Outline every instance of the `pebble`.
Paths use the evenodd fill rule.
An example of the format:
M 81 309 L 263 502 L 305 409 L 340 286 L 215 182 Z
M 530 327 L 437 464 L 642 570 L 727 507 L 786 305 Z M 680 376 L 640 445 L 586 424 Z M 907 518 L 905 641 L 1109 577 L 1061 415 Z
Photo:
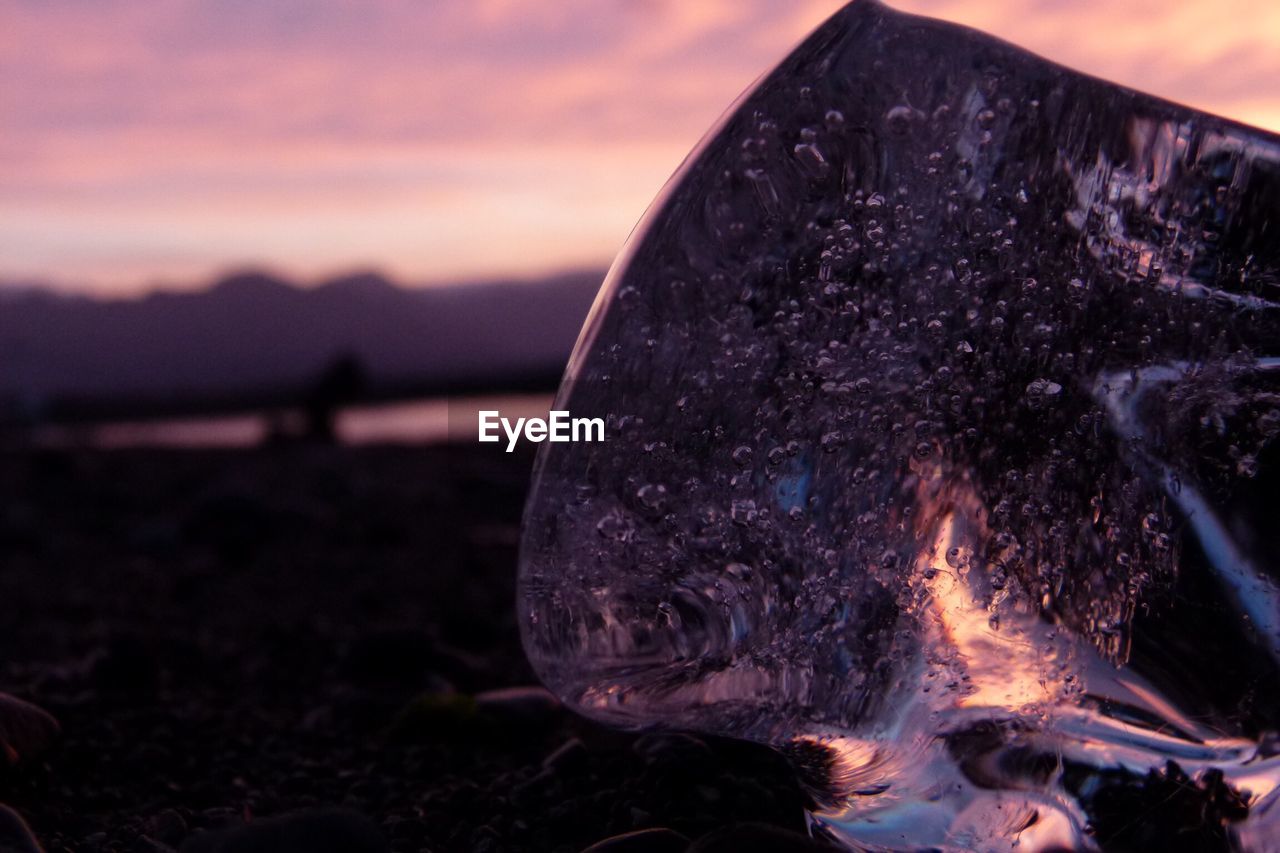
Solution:
M 8 694 L 0 693 L 0 753 L 5 763 L 11 766 L 27 760 L 47 748 L 60 732 L 59 724 L 52 715 L 35 705 Z
M 679 732 L 655 732 L 643 735 L 636 740 L 632 746 L 633 751 L 650 763 L 672 761 L 685 763 L 710 761 L 713 757 L 713 753 L 705 741 L 695 736 Z
M 587 757 L 587 748 L 581 739 L 574 737 L 568 740 L 542 760 L 542 767 L 547 770 L 560 771 L 571 770 L 581 765 Z
M 19 814 L 6 806 L 0 805 L 0 853 L 41 853 L 42 849 L 24 820 Z
M 626 833 L 601 840 L 586 848 L 582 853 L 683 853 L 689 847 L 689 838 L 668 828 L 651 828 Z
M 481 713 L 490 717 L 533 725 L 554 723 L 560 717 L 562 706 L 558 699 L 545 688 L 534 686 L 520 686 L 485 691 L 475 695 L 476 708 Z
M 389 847 L 377 825 L 362 815 L 350 811 L 334 809 L 317 809 L 263 819 L 239 827 L 197 834 L 186 841 L 180 849 L 181 853 L 384 853 Z
M 478 728 L 475 698 L 463 694 L 449 693 L 425 693 L 413 699 L 398 712 L 388 728 L 388 737 L 397 742 L 431 742 L 472 735 Z
M 171 846 L 175 845 L 183 840 L 188 834 L 188 827 L 186 821 L 180 813 L 173 809 L 167 809 L 150 817 L 146 822 L 147 835 L 160 843 Z

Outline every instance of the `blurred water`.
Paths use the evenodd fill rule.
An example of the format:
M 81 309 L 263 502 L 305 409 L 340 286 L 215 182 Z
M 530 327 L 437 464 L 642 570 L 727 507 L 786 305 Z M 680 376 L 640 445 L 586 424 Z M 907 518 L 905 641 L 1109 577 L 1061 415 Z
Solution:
M 546 416 L 553 398 L 547 394 L 506 395 L 422 399 L 344 408 L 337 413 L 334 423 L 337 442 L 347 445 L 396 444 L 435 444 L 449 442 L 475 442 L 478 410 L 498 410 L 511 417 Z M 29 439 L 35 446 L 51 448 L 84 447 L 103 449 L 148 448 L 248 448 L 263 445 L 279 427 L 296 427 L 301 416 L 300 412 L 286 410 L 253 412 L 222 416 L 108 422 L 70 425 L 51 424 L 34 428 Z

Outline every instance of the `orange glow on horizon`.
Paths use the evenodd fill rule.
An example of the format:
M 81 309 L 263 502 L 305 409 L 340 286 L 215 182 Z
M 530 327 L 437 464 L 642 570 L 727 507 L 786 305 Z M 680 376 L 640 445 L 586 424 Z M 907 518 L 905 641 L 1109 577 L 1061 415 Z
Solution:
M 736 95 L 842 4 L 837 0 L 708 0 L 567 0 L 550 6 L 521 0 L 309 4 L 300 0 L 217 3 L 188 0 L 156 7 L 121 2 L 28 4 L 2 0 L 6 25 L 0 33 L 0 99 L 6 125 L 0 148 L 0 280 L 48 280 L 105 292 L 134 292 L 157 281 L 196 285 L 228 266 L 257 262 L 307 278 L 357 266 L 374 266 L 416 282 L 533 275 L 561 268 L 606 265 L 670 173 Z M 1197 107 L 1280 131 L 1280 6 L 1268 0 L 1115 0 L 899 0 L 893 7 L 978 27 L 1070 66 Z

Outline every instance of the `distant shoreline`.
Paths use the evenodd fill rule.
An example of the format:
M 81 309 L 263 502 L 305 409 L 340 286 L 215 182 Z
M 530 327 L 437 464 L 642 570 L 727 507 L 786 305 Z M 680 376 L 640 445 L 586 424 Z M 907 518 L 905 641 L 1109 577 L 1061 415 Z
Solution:
M 12 434 L 8 444 L 19 449 L 54 450 L 84 449 L 107 450 L 156 448 L 175 449 L 249 449 L 282 442 L 307 440 L 298 430 L 291 427 L 301 419 L 300 409 L 284 407 L 230 413 L 41 424 Z M 548 391 L 444 396 L 357 404 L 341 408 L 335 415 L 333 443 L 343 446 L 390 444 L 432 445 L 455 441 L 475 441 L 476 413 L 481 409 L 497 409 L 518 414 L 543 415 L 550 409 L 554 395 Z
M 156 294 L 133 301 L 101 301 L 33 293 L 5 300 L 0 315 L 0 426 L 28 430 L 51 424 L 65 425 L 233 415 L 295 407 L 371 405 L 431 397 L 548 391 L 556 387 L 604 274 L 582 271 L 519 283 L 495 282 L 414 290 L 372 273 L 333 280 L 308 289 L 269 275 L 248 272 L 226 278 L 198 293 Z

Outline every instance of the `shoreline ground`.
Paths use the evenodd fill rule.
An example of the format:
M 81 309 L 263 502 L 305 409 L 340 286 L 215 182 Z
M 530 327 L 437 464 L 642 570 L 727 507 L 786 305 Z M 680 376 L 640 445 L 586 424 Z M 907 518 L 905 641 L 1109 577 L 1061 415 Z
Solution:
M 259 850 L 234 832 L 277 825 L 273 849 L 540 850 L 574 851 L 629 830 L 663 827 L 690 839 L 746 821 L 803 833 L 805 800 L 781 759 L 766 749 L 711 739 L 607 731 L 564 711 L 542 697 L 521 651 L 513 611 L 518 528 L 532 456 L 465 447 L 333 447 L 302 445 L 229 451 L 51 451 L 3 454 L 0 470 L 0 688 L 55 715 L 63 734 L 36 754 L 0 772 L 0 800 L 23 816 L 47 851 Z M 671 849 L 671 836 L 653 834 L 646 849 Z M 368 847 L 339 839 L 367 831 Z

